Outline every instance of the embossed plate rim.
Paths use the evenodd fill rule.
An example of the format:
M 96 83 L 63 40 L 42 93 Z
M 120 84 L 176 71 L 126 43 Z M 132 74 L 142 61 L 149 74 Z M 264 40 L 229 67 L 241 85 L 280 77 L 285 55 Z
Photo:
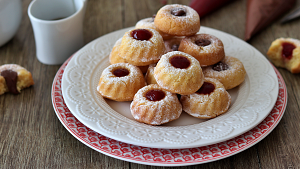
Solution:
M 279 85 L 279 94 L 275 105 L 270 113 L 261 123 L 251 130 L 235 138 L 217 144 L 187 149 L 177 149 L 172 151 L 164 149 L 153 149 L 151 148 L 125 144 L 119 141 L 115 141 L 96 132 L 92 133 L 92 130 L 82 124 L 79 120 L 75 118 L 66 105 L 62 96 L 61 85 L 62 76 L 65 68 L 71 58 L 71 56 L 59 69 L 54 79 L 51 94 L 53 107 L 58 118 L 64 127 L 78 140 L 87 146 L 101 153 L 117 159 L 140 164 L 158 166 L 186 166 L 206 163 L 226 158 L 241 152 L 253 146 L 266 137 L 277 126 L 284 114 L 287 103 L 287 92 L 284 80 L 276 68 L 274 68 L 278 77 Z M 134 151 L 143 153 L 137 157 L 135 155 L 138 153 L 133 153 Z M 128 151 L 122 152 L 122 148 L 127 148 Z M 172 157 L 167 160 L 164 159 L 167 157 Z M 151 155 L 153 154 L 158 154 L 155 156 Z M 113 147 L 117 145 L 120 147 Z M 193 157 L 192 159 L 186 157 Z M 148 150 L 146 151 L 140 151 L 142 150 Z
M 243 89 L 238 92 L 238 97 L 248 88 L 247 98 L 240 99 L 236 102 L 243 103 L 236 112 L 236 106 L 232 106 L 227 113 L 209 121 L 193 125 L 185 126 L 171 127 L 151 126 L 139 123 L 122 116 L 110 108 L 101 96 L 94 90 L 96 78 L 91 78 L 94 74 L 95 70 L 99 68 L 104 69 L 103 63 L 108 61 L 108 55 L 116 39 L 116 35 L 120 38 L 128 30 L 133 28 L 126 28 L 103 36 L 90 43 L 76 53 L 69 62 L 62 78 L 62 90 L 65 101 L 68 107 L 76 118 L 88 127 L 97 132 L 107 137 L 127 143 L 142 146 L 157 148 L 186 148 L 202 146 L 218 143 L 235 137 L 250 130 L 262 121 L 269 113 L 272 109 L 276 101 L 278 94 L 278 81 L 274 70 L 267 59 L 263 55 L 250 45 L 243 41 L 229 34 L 213 29 L 202 26 L 200 32 L 210 33 L 222 39 L 225 47 L 225 51 L 228 50 L 227 54 L 235 56 L 242 60 L 247 71 L 247 77 L 245 81 L 241 86 Z M 92 97 L 98 94 L 98 100 Z M 264 85 L 266 83 L 271 86 Z

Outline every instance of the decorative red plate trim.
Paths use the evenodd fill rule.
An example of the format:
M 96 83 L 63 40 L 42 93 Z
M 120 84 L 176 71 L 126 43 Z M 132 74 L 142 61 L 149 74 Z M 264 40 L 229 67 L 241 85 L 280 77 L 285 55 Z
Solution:
M 97 151 L 112 157 L 126 161 L 142 164 L 161 166 L 180 166 L 200 164 L 219 160 L 241 152 L 254 145 L 267 136 L 277 125 L 283 116 L 287 103 L 287 90 L 283 78 L 275 67 L 274 68 L 278 78 L 279 86 L 279 91 L 277 100 L 274 107 L 270 113 L 261 123 L 251 130 L 239 136 L 229 140 L 219 143 L 201 147 L 182 149 L 162 149 L 143 147 L 120 142 L 109 138 L 95 132 L 84 125 L 80 121 L 75 118 L 66 105 L 63 98 L 61 88 L 61 82 L 64 70 L 71 58 L 71 56 L 61 67 L 55 76 L 52 88 L 52 101 L 54 109 L 59 119 L 66 129 L 76 138 L 83 143 Z

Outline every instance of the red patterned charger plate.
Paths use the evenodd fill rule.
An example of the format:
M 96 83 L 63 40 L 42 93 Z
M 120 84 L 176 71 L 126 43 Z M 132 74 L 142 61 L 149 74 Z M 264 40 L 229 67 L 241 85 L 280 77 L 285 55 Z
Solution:
M 61 82 L 64 70 L 71 58 L 71 56 L 61 67 L 58 71 L 54 79 L 52 87 L 52 101 L 55 112 L 61 122 L 64 126 L 73 136 L 86 145 L 97 151 L 109 156 L 126 161 L 142 164 L 160 166 L 182 166 L 200 164 L 219 160 L 241 152 L 254 145 L 267 136 L 277 125 L 283 116 L 287 102 L 287 92 L 284 80 L 276 68 L 274 69 L 278 78 L 279 86 L 279 91 L 277 100 L 271 112 L 261 123 L 251 130 L 239 136 L 229 140 L 219 143 L 201 147 L 181 149 L 162 149 L 143 147 L 129 144 L 114 140 L 95 132 L 84 125 L 80 121 L 75 118 L 66 105 L 62 95 Z

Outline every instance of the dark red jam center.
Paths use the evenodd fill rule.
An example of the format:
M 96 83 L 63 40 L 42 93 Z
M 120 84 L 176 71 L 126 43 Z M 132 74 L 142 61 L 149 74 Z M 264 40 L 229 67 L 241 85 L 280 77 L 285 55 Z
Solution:
M 165 92 L 164 92 L 160 90 L 154 89 L 155 90 L 151 90 L 147 92 L 145 97 L 149 100 L 152 101 L 158 101 L 162 100 L 165 96 Z
M 186 12 L 185 9 L 181 8 L 175 8 L 171 10 L 171 14 L 175 16 L 186 16 Z
M 228 64 L 221 62 L 217 62 L 219 63 L 214 64 L 212 67 L 213 70 L 221 72 L 220 71 L 228 70 L 229 69 L 229 65 L 226 65 Z
M 129 72 L 128 70 L 123 68 L 121 68 L 114 70 L 113 73 L 115 76 L 120 77 L 126 76 L 130 73 Z
M 139 40 L 149 40 L 152 36 L 152 32 L 149 31 L 145 29 L 135 29 L 137 30 L 133 30 L 131 33 L 131 35 L 134 39 Z
M 16 72 L 12 70 L 4 70 L 1 72 L 1 76 L 3 76 L 5 78 L 6 84 L 8 88 L 9 92 L 13 93 L 14 94 L 19 94 L 19 91 L 17 89 L 17 84 L 18 76 L 17 72 Z
M 214 84 L 208 82 L 204 82 L 204 83 L 201 87 L 196 93 L 201 94 L 207 95 L 211 93 L 215 90 L 215 88 Z
M 178 51 L 179 45 L 177 44 L 173 44 L 171 47 L 172 50 L 174 51 Z
M 186 57 L 180 56 L 173 56 L 170 60 L 171 65 L 175 67 L 176 68 L 185 69 L 189 67 L 190 66 L 190 62 Z
M 211 43 L 209 40 L 205 39 L 199 39 L 195 41 L 195 44 L 199 46 L 203 46 L 202 47 L 210 45 Z
M 297 47 L 296 46 L 290 43 L 286 43 L 286 42 L 282 44 L 283 49 L 282 52 L 282 57 L 289 59 L 293 58 L 292 57 L 293 50 Z

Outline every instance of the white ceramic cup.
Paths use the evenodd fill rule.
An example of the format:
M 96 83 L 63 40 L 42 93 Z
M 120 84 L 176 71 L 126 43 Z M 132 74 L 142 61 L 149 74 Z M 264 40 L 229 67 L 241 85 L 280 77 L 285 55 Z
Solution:
M 33 29 L 35 39 L 36 47 L 36 56 L 40 62 L 49 65 L 56 65 L 61 64 L 69 57 L 73 54 L 84 45 L 83 38 L 83 21 L 85 12 L 86 4 L 86 0 L 33 0 L 30 4 L 28 8 L 28 13 Z

